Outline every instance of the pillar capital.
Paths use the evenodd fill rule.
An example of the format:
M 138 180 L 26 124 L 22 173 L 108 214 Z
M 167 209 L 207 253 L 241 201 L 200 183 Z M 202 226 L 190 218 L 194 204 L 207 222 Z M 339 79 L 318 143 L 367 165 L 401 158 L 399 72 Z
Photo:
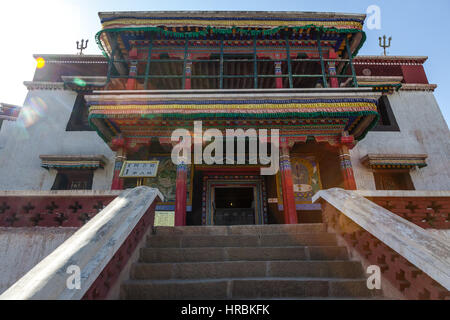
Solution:
M 126 141 L 124 137 L 120 133 L 120 135 L 113 137 L 110 142 L 109 145 L 111 149 L 111 150 L 116 151 L 126 146 Z
M 349 135 L 347 131 L 343 131 L 341 136 L 339 140 L 340 145 L 343 145 L 350 149 L 352 149 L 356 144 L 356 142 L 353 135 Z

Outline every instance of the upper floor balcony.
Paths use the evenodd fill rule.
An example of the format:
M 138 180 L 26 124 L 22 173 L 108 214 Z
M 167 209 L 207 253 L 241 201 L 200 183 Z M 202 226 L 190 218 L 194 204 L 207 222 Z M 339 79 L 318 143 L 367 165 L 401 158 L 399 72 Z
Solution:
M 356 75 L 352 60 L 364 42 L 365 36 L 362 27 L 365 15 L 290 12 L 179 12 L 123 12 L 119 13 L 100 13 L 103 28 L 95 37 L 108 62 L 108 69 L 106 79 L 102 85 L 108 90 L 169 90 L 192 89 L 244 89 L 358 87 Z
M 167 90 L 192 89 L 262 89 L 279 88 L 354 87 L 358 86 L 348 41 L 343 39 L 345 50 L 340 53 L 342 57 L 335 52 L 336 41 L 321 39 L 327 36 L 319 31 L 308 36 L 316 40 L 301 40 L 301 34 L 282 35 L 271 40 L 255 36 L 245 39 L 233 40 L 232 36 L 224 36 L 213 40 L 197 39 L 167 40 L 154 33 L 142 36 L 150 39 L 137 41 L 135 46 L 125 53 L 115 50 L 111 53 L 106 83 L 108 89 Z

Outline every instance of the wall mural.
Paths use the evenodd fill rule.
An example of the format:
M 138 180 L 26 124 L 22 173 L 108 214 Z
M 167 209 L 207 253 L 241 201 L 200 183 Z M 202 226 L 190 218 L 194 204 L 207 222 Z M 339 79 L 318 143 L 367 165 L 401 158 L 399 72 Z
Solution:
M 294 189 L 295 202 L 297 206 L 297 209 L 303 205 L 312 203 L 312 198 L 315 193 L 322 189 L 321 179 L 320 178 L 319 165 L 314 156 L 300 156 L 292 155 L 290 159 Z M 277 174 L 277 189 L 278 203 L 280 210 L 282 210 L 283 200 L 281 180 L 280 171 Z
M 159 161 L 159 165 L 158 170 L 156 177 L 152 178 L 144 178 L 143 184 L 150 187 L 158 188 L 165 198 L 164 202 L 157 206 L 157 210 L 173 210 L 176 208 L 174 207 L 176 192 L 176 165 L 172 161 L 170 156 L 159 156 L 155 157 L 150 157 L 149 160 L 155 160 Z M 191 173 L 192 171 L 190 166 L 188 166 L 187 179 L 187 210 L 191 212 L 192 206 Z

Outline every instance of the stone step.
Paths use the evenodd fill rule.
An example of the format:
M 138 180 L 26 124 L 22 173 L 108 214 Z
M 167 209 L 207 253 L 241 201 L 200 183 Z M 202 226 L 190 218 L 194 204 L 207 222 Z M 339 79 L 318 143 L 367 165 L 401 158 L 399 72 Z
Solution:
M 155 227 L 153 230 L 154 234 L 159 235 L 249 235 L 272 234 L 308 233 L 321 232 L 325 232 L 326 230 L 325 224 L 321 223 L 315 223 L 313 224 L 308 224 L 286 225 L 279 224 L 267 225 L 247 225 L 225 226 L 193 226 L 171 227 Z
M 197 236 L 175 235 L 152 235 L 147 237 L 147 247 L 171 248 L 206 247 L 263 247 L 268 246 L 272 247 L 279 246 L 337 246 L 336 235 L 324 232 L 317 232 L 315 233 L 278 234 L 246 235 L 201 235 Z
M 241 278 L 281 277 L 336 278 L 342 278 L 353 279 L 363 277 L 363 271 L 360 262 L 354 261 L 228 261 L 224 262 L 206 262 L 184 263 L 138 263 L 133 265 L 131 272 L 131 278 L 137 280 L 200 279 Z
M 316 246 L 310 247 L 300 246 L 298 247 L 222 247 L 200 248 L 145 248 L 141 249 L 140 258 L 140 262 L 154 263 L 175 262 L 239 261 L 263 261 L 286 260 L 348 260 L 348 255 L 346 247 L 330 246 Z
M 252 279 L 233 279 L 203 280 L 174 280 L 166 281 L 132 280 L 124 282 L 121 289 L 121 299 L 128 299 L 220 299 L 265 299 L 288 298 L 328 298 L 332 297 L 339 298 L 371 298 L 380 294 L 379 292 L 367 289 L 366 283 L 366 279 L 339 279 L 283 278 L 265 278 L 259 279 L 256 278 Z

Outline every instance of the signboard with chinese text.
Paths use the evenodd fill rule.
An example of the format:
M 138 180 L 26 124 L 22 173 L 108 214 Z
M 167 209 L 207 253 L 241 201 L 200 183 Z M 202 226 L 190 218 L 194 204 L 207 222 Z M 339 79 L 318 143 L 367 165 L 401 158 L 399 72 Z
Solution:
M 122 167 L 120 174 L 120 178 L 141 178 L 156 177 L 158 171 L 159 161 L 125 161 Z

